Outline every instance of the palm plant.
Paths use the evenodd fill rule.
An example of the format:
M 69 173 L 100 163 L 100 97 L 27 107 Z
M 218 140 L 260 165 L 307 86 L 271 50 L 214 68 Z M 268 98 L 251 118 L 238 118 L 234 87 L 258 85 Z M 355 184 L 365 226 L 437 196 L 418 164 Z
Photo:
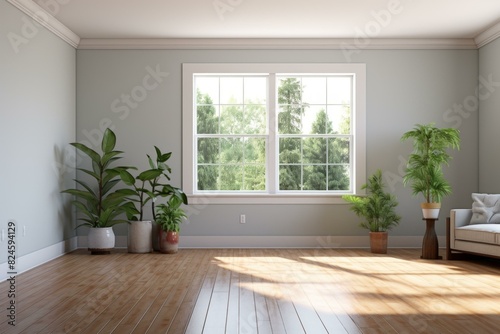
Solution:
M 117 216 L 124 212 L 126 206 L 125 199 L 125 195 L 119 190 L 112 191 L 121 180 L 119 175 L 131 167 L 111 167 L 112 164 L 121 158 L 122 151 L 114 150 L 116 143 L 116 136 L 112 130 L 106 129 L 103 135 L 101 146 L 102 153 L 99 153 L 87 146 L 80 143 L 69 143 L 90 158 L 92 163 L 92 170 L 81 168 L 76 169 L 88 175 L 92 178 L 93 184 L 77 179 L 74 181 L 84 189 L 67 189 L 62 192 L 73 195 L 77 198 L 71 202 L 83 216 L 79 218 L 83 223 L 77 226 L 102 227 L 110 227 L 116 224 L 127 222 L 126 220 L 118 219 Z
M 427 203 L 439 203 L 444 196 L 451 194 L 451 186 L 445 178 L 442 169 L 443 165 L 449 165 L 451 157 L 447 152 L 447 148 L 459 149 L 460 145 L 460 141 L 459 130 L 452 128 L 438 128 L 432 123 L 425 125 L 417 124 L 414 129 L 403 134 L 401 141 L 409 139 L 413 139 L 413 151 L 409 157 L 407 166 L 403 181 L 406 186 L 410 182 L 414 195 L 422 194 Z
M 156 213 L 155 220 L 161 227 L 163 231 L 178 232 L 180 231 L 180 225 L 187 216 L 181 206 L 183 202 L 182 199 L 176 196 L 171 196 L 166 204 L 159 204 L 156 208 Z
M 384 232 L 399 224 L 401 217 L 394 211 L 398 204 L 395 196 L 389 193 L 385 192 L 381 170 L 377 170 L 373 175 L 369 177 L 368 182 L 361 187 L 367 190 L 367 196 L 347 195 L 342 196 L 343 199 L 352 204 L 350 210 L 360 217 L 364 217 L 365 221 L 360 223 L 360 227 L 368 229 L 371 232 Z

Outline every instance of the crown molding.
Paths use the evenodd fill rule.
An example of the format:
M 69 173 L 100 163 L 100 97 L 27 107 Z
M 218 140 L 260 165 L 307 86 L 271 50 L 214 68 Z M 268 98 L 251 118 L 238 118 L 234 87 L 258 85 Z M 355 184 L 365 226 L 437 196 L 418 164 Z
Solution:
M 167 50 L 172 49 L 248 49 L 281 49 L 285 50 L 294 49 L 344 50 L 356 49 L 360 50 L 381 49 L 477 49 L 477 46 L 473 39 L 367 39 L 363 40 L 357 39 L 302 38 L 285 38 L 281 39 L 277 38 L 168 38 L 164 39 L 81 39 L 78 49 L 163 49 Z
M 69 44 L 73 47 L 77 48 L 80 42 L 80 37 L 55 18 L 54 16 L 45 10 L 34 2 L 30 0 L 6 0 L 20 10 L 36 22 L 43 26 Z
M 82 49 L 200 49 L 233 49 L 237 50 L 242 49 L 278 49 L 288 50 L 292 49 L 341 50 L 349 49 L 368 50 L 392 49 L 396 50 L 425 49 L 478 49 L 500 37 L 500 22 L 479 34 L 473 39 L 468 38 L 450 39 L 386 39 L 318 38 L 152 38 L 110 39 L 82 39 L 43 8 L 31 0 L 6 0 L 38 23 L 75 48 Z
M 500 37 L 500 22 L 499 22 L 478 35 L 474 38 L 476 45 L 477 43 L 478 48 L 480 48 Z

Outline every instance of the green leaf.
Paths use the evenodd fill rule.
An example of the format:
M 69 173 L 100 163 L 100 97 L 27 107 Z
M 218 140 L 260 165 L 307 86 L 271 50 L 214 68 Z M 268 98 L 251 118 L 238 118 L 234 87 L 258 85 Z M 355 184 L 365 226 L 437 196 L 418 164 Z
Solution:
M 133 186 L 135 183 L 135 179 L 132 174 L 125 170 L 119 170 L 118 172 L 122 180 L 126 185 Z
M 172 154 L 172 152 L 168 152 L 168 153 L 163 154 L 159 157 L 158 161 L 163 163 L 170 159 L 170 158 Z
M 158 162 L 162 154 L 161 150 L 156 146 L 154 146 L 155 151 L 157 156 L 157 160 Z
M 100 160 L 100 155 L 95 151 L 83 144 L 79 143 L 71 143 L 70 145 L 74 146 L 75 147 L 82 152 L 91 158 L 92 161 L 99 162 Z
M 140 173 L 137 177 L 138 180 L 145 181 L 152 180 L 160 176 L 162 173 L 160 170 L 156 169 L 151 169 Z
M 111 152 L 114 148 L 116 144 L 116 136 L 114 132 L 111 129 L 107 128 L 104 133 L 102 141 L 101 148 L 103 153 L 107 153 Z
M 116 180 L 111 180 L 103 184 L 101 195 L 106 195 L 112 188 L 116 186 L 116 184 L 120 182 L 120 179 L 114 179 Z
M 148 161 L 151 169 L 155 169 L 157 168 L 152 159 L 149 155 L 147 155 Z
M 92 188 L 83 181 L 76 179 L 74 179 L 75 182 L 79 184 L 83 187 L 91 194 L 94 196 L 95 199 L 96 195 Z
M 63 193 L 67 193 L 76 196 L 76 197 L 88 200 L 93 200 L 95 199 L 95 195 L 90 193 L 87 191 L 75 189 L 68 189 L 61 192 Z
M 115 161 L 121 159 L 121 157 L 116 157 L 120 154 L 124 152 L 120 151 L 110 151 L 112 152 L 105 153 L 102 158 L 101 161 L 101 162 L 103 166 L 107 166 L 109 162 Z

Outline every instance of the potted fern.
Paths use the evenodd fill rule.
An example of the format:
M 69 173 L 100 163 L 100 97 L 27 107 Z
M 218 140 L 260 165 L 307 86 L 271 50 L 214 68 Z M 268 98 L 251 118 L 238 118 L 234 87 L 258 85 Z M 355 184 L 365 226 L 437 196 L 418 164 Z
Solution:
M 126 207 L 126 195 L 122 193 L 122 189 L 115 190 L 117 185 L 120 181 L 119 175 L 131 167 L 112 167 L 113 164 L 121 158 L 122 151 L 115 150 L 116 140 L 116 135 L 112 130 L 106 129 L 103 135 L 100 153 L 81 143 L 69 143 L 91 160 L 92 169 L 78 168 L 78 170 L 91 178 L 89 182 L 79 179 L 75 179 L 76 183 L 82 187 L 78 188 L 68 189 L 61 192 L 73 195 L 76 199 L 71 202 L 80 214 L 79 220 L 84 222 L 76 227 L 88 226 L 90 229 L 88 235 L 88 247 L 92 254 L 107 254 L 115 245 L 115 236 L 112 227 L 117 224 L 124 223 L 128 221 L 117 217 L 124 212 Z
M 400 140 L 404 141 L 409 139 L 413 140 L 413 151 L 409 157 L 403 181 L 405 185 L 410 184 L 414 195 L 423 195 L 425 202 L 421 204 L 424 218 L 429 219 L 437 219 L 439 215 L 439 211 L 441 207 L 441 201 L 444 196 L 451 194 L 451 186 L 444 176 L 443 169 L 443 165 L 448 165 L 452 157 L 446 152 L 450 148 L 459 150 L 460 144 L 459 130 L 452 128 L 437 128 L 433 123 L 425 125 L 417 124 L 411 131 L 405 132 Z
M 361 187 L 367 190 L 367 196 L 347 195 L 341 196 L 344 200 L 351 204 L 350 210 L 354 212 L 357 216 L 365 218 L 360 224 L 360 227 L 368 229 L 370 237 L 370 247 L 372 253 L 387 254 L 387 249 L 388 231 L 399 224 L 401 217 L 394 211 L 398 204 L 395 196 L 385 191 L 381 170 L 378 170 L 368 178 L 368 182 Z
M 161 229 L 159 236 L 160 251 L 163 253 L 168 253 L 170 254 L 177 253 L 178 248 L 180 225 L 187 216 L 181 206 L 183 203 L 182 199 L 176 196 L 171 196 L 166 204 L 159 204 L 156 209 L 155 221 L 159 224 Z

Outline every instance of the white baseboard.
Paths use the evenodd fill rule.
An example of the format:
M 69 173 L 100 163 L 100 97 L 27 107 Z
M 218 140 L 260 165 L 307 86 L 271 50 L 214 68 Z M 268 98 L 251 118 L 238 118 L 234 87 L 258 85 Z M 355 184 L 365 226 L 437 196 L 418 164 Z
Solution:
M 369 248 L 369 236 L 183 236 L 181 233 L 179 247 L 182 248 Z M 423 236 L 393 236 L 389 235 L 388 243 L 388 247 L 393 248 L 420 248 L 422 245 Z M 127 248 L 127 236 L 116 236 L 115 243 L 115 248 Z M 78 248 L 87 248 L 87 236 L 78 236 Z M 440 247 L 445 247 L 445 236 L 440 236 L 438 239 Z
M 77 245 L 77 237 L 73 237 L 71 238 L 60 242 L 29 254 L 16 258 L 16 267 L 14 271 L 17 275 L 52 260 L 78 248 Z M 8 262 L 0 263 L 0 282 L 4 281 L 10 276 L 8 273 L 13 271 L 8 269 Z
M 369 248 L 369 236 L 182 236 L 181 234 L 179 248 Z M 420 248 L 422 245 L 423 236 L 389 236 L 388 243 L 388 247 L 393 248 Z M 440 236 L 438 240 L 441 247 L 445 247 L 445 236 Z

